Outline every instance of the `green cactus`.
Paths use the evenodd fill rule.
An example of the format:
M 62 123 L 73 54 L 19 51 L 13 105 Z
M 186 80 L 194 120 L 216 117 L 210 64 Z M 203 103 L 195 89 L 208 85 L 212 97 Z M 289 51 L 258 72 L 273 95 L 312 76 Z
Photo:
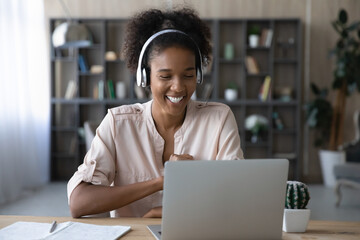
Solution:
M 307 185 L 301 182 L 295 181 L 287 181 L 286 197 L 285 202 L 285 208 L 290 209 L 305 209 L 307 205 L 310 198 L 310 197 Z

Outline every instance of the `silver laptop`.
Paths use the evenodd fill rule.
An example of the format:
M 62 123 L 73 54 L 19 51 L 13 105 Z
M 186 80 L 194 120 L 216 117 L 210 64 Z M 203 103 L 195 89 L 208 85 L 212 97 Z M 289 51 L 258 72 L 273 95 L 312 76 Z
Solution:
M 188 161 L 166 162 L 165 167 L 162 224 L 147 226 L 157 239 L 246 239 L 282 239 L 282 224 L 285 201 L 285 194 L 289 163 L 287 159 L 258 159 L 253 160 L 211 161 Z

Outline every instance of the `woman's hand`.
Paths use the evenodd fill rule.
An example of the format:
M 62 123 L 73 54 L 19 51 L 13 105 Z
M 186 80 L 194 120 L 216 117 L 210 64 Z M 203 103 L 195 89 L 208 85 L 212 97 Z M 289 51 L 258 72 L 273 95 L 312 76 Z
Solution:
M 161 218 L 162 216 L 162 207 L 156 207 L 152 209 L 142 217 L 146 218 Z
M 169 161 L 173 161 L 186 160 L 194 160 L 193 156 L 192 156 L 188 154 L 179 154 L 181 155 L 175 154 L 171 154 L 173 155 L 170 155 Z

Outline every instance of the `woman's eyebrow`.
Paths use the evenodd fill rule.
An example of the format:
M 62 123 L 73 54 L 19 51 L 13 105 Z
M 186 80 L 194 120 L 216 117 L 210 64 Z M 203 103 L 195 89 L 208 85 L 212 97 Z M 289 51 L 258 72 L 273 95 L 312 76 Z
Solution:
M 169 69 L 160 69 L 156 72 L 171 72 L 171 70 Z
M 194 70 L 196 68 L 194 67 L 188 67 L 190 68 L 186 68 L 185 71 L 187 71 Z
M 171 72 L 171 69 L 160 69 L 156 72 Z M 195 69 L 195 67 L 189 67 L 184 70 L 185 71 L 190 71 Z

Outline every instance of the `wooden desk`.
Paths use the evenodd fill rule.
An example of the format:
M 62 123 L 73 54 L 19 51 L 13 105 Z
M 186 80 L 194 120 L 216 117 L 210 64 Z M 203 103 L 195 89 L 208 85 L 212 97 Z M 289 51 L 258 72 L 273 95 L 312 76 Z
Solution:
M 132 230 L 120 239 L 128 240 L 127 239 L 133 240 L 142 239 L 154 239 L 152 235 L 145 226 L 152 224 L 161 224 L 161 219 L 126 218 L 90 218 L 74 219 L 70 217 L 46 217 L 24 216 L 12 216 L 0 215 L 0 229 L 18 221 L 42 222 L 46 223 L 50 223 L 54 220 L 59 222 L 74 221 L 92 224 L 107 225 L 127 225 L 132 227 Z M 360 222 L 344 222 L 322 221 L 310 221 L 306 233 L 283 233 L 283 239 L 333 239 L 335 240 L 360 239 Z

